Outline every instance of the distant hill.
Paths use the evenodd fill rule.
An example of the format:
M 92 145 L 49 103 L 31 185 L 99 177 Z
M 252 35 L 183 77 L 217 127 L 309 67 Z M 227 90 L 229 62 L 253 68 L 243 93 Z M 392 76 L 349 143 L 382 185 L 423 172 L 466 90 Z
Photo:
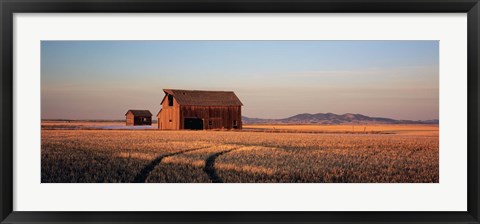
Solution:
M 251 118 L 242 116 L 242 120 L 244 124 L 259 124 L 263 123 L 276 124 L 439 124 L 439 119 L 429 120 L 419 120 L 415 121 L 409 120 L 397 120 L 389 118 L 373 117 L 366 116 L 361 114 L 356 114 L 348 113 L 341 115 L 330 113 L 319 113 L 315 114 L 303 113 L 291 117 L 280 119 L 273 119 Z

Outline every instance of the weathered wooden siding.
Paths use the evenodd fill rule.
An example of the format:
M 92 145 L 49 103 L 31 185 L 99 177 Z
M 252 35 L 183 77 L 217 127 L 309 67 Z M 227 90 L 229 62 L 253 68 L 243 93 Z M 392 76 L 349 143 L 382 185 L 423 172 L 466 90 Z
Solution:
M 157 117 L 158 123 L 158 129 L 165 130 L 176 130 L 180 129 L 180 119 L 179 106 L 175 99 L 174 98 L 174 102 L 173 106 L 169 106 L 168 103 L 168 99 L 165 99 L 163 103 L 162 104 L 162 108 L 160 112 Z
M 184 127 L 184 118 L 199 118 L 203 119 L 204 125 L 204 129 L 230 129 L 234 128 L 234 120 L 237 124 L 236 129 L 242 129 L 241 110 L 241 106 L 180 106 L 180 124 L 179 126 L 182 130 Z
M 127 113 L 126 118 L 126 125 L 129 126 L 134 126 L 134 115 L 131 113 Z
M 158 125 L 158 129 L 165 130 L 174 130 L 185 129 L 185 118 L 193 118 L 197 120 L 188 120 L 190 128 L 201 128 L 201 124 L 203 123 L 203 129 L 242 129 L 241 106 L 198 106 L 180 105 L 175 97 L 173 99 L 173 106 L 169 106 L 169 96 L 167 93 L 162 103 L 162 108 L 157 115 Z

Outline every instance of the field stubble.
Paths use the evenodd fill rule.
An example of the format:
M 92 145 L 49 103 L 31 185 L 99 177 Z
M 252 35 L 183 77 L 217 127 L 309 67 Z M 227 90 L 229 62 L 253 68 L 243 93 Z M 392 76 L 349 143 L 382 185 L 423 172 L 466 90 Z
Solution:
M 165 182 L 185 183 L 214 182 L 251 183 L 262 182 L 286 183 L 297 182 L 322 183 L 347 183 L 351 182 L 362 183 L 434 183 L 439 181 L 438 135 L 352 134 L 323 134 L 210 131 L 164 131 L 130 130 L 42 130 L 42 183 L 54 182 L 69 183 L 88 182 L 135 182 L 139 177 L 146 182 L 160 183 Z

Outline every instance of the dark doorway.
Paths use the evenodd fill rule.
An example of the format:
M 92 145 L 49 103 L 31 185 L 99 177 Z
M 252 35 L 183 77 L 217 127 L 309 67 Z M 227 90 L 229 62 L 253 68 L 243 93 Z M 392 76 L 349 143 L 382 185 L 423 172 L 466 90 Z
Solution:
M 184 121 L 184 129 L 197 130 L 202 130 L 203 128 L 203 120 L 199 118 L 185 118 Z
M 139 117 L 134 117 L 134 125 L 151 125 L 151 118 L 149 117 L 145 117 L 137 116 Z

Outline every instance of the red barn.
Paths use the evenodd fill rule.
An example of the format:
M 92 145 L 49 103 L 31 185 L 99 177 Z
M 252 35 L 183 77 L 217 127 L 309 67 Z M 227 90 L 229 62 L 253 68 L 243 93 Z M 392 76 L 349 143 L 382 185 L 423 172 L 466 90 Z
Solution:
M 241 108 L 243 105 L 233 91 L 213 91 L 191 90 L 163 89 L 165 95 L 161 102 L 162 108 L 157 115 L 158 121 L 158 129 L 165 130 L 171 130 L 190 129 L 194 130 L 211 129 L 242 129 Z

